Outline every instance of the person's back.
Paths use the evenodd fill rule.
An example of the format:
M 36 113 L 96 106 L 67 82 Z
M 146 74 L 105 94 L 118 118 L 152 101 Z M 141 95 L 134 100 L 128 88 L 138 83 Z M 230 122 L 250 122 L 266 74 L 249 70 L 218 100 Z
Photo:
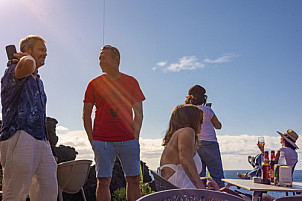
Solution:
M 210 107 L 202 105 L 199 105 L 198 108 L 202 110 L 204 114 L 204 120 L 202 125 L 201 126 L 201 131 L 198 135 L 199 140 L 202 141 L 212 141 L 216 142 L 217 140 L 215 129 L 212 123 L 212 119 L 214 115 L 215 115 L 213 111 Z
M 160 165 L 163 165 L 168 163 L 173 164 L 179 164 L 180 162 L 179 156 L 178 153 L 178 137 L 180 134 L 184 134 L 192 132 L 192 129 L 188 127 L 177 130 L 175 133 L 174 133 L 169 142 L 165 147 L 160 160 Z
M 183 140 L 181 139 L 191 137 L 195 135 L 195 133 L 193 129 L 188 127 L 186 127 L 176 131 L 171 138 L 168 144 L 166 145 L 161 158 L 160 162 L 160 166 L 158 169 L 158 173 L 163 177 L 176 186 L 180 188 L 196 188 L 187 175 L 181 164 L 180 158 L 178 152 L 178 148 L 179 140 Z M 193 155 L 193 160 L 195 164 L 198 173 L 200 173 L 202 169 L 201 170 L 202 166 L 200 158 L 196 153 L 196 149 L 195 148 Z
M 298 161 L 298 155 L 296 151 L 291 148 L 287 147 L 283 147 L 278 151 L 283 151 L 284 153 L 285 158 L 286 160 L 286 164 L 291 166 L 292 167 L 296 166 L 295 165 Z
M 202 116 L 203 116 L 202 111 L 195 106 L 191 105 L 181 105 L 174 108 L 170 120 L 169 127 L 163 140 L 163 146 L 165 146 L 160 162 L 159 174 L 168 180 L 176 186 L 180 187 L 201 188 L 205 188 L 199 177 L 196 164 L 199 160 L 199 169 L 201 166 L 201 162 L 198 155 L 196 159 L 196 149 L 198 138 L 196 133 L 200 133 L 200 125 L 203 119 Z
M 180 188 L 195 188 L 189 178 L 186 174 L 181 164 L 180 158 L 178 153 L 179 149 L 178 147 L 179 143 L 179 139 L 182 140 L 183 138 L 187 138 L 193 135 L 194 136 L 195 134 L 193 129 L 188 127 L 186 127 L 178 130 L 174 133 L 170 140 L 168 144 L 166 145 L 161 157 L 160 162 L 159 174 L 166 179 Z M 193 155 L 193 159 L 198 173 L 200 173 L 202 169 L 201 170 L 202 166 L 200 158 L 196 153 L 196 149 L 195 148 Z
M 196 86 L 191 87 L 187 95 L 189 95 L 185 101 L 186 104 L 191 104 L 196 105 L 199 109 L 203 111 L 204 115 L 204 120 L 201 126 L 201 131 L 198 135 L 199 141 L 199 146 L 197 151 L 202 161 L 203 166 L 200 174 L 201 178 L 206 176 L 206 167 L 209 171 L 211 176 L 219 186 L 220 188 L 224 187 L 224 182 L 220 179 L 224 179 L 224 175 L 219 144 L 217 140 L 216 135 L 215 129 L 221 129 L 222 125 L 215 114 L 211 107 L 206 106 L 206 102 L 207 98 L 206 91 L 203 87 L 199 85 L 194 85 Z
M 296 142 L 298 138 L 299 137 L 297 133 L 291 129 L 288 129 L 284 134 L 278 131 L 277 131 L 280 136 L 281 136 L 280 143 L 282 144 L 282 148 L 279 149 L 276 155 L 276 162 L 278 162 L 281 150 L 282 152 L 283 150 L 287 165 L 290 165 L 293 169 L 298 161 L 298 155 L 296 151 L 297 148 L 298 150 L 298 145 L 297 147 Z

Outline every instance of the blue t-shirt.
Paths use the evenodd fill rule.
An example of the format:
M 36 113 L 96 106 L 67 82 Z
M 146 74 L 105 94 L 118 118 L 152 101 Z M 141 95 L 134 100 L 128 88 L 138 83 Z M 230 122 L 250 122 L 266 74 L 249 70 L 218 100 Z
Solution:
M 38 74 L 36 80 L 30 75 L 20 80 L 16 79 L 14 73 L 16 65 L 15 63 L 7 68 L 1 80 L 1 92 L 2 114 L 2 125 L 0 137 L 0 141 L 6 140 L 10 138 L 16 131 L 20 130 L 24 130 L 35 138 L 39 140 L 46 140 L 47 136 L 46 131 L 46 95 L 44 91 L 44 87 L 39 75 Z

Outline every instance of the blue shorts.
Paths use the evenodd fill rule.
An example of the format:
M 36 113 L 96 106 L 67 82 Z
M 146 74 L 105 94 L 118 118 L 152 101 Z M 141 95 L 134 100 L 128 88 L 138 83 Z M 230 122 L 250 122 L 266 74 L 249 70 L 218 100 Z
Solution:
M 97 178 L 104 177 L 112 177 L 112 172 L 116 156 L 118 156 L 121 162 L 122 167 L 124 172 L 126 176 L 136 176 L 140 175 L 140 146 L 137 140 L 136 139 L 132 140 L 119 142 L 109 142 L 93 140 L 92 143 L 92 147 L 95 155 L 96 169 Z

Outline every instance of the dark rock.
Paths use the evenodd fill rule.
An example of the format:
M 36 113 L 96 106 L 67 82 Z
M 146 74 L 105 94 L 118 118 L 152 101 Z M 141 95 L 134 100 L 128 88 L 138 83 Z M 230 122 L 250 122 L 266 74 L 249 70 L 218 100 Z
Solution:
M 97 181 L 96 177 L 95 166 L 91 166 L 88 178 L 86 182 L 86 183 L 83 188 L 85 192 L 85 194 L 87 201 L 95 201 L 96 199 L 96 193 Z
M 146 164 L 145 162 L 141 161 L 140 164 L 141 162 L 142 171 L 143 179 L 143 183 L 148 183 L 151 189 L 151 191 L 157 191 L 156 188 L 155 183 L 153 182 L 151 177 L 149 173 L 150 172 L 149 168 Z
M 120 161 L 118 157 L 116 157 L 115 162 L 113 169 L 111 182 L 110 186 L 110 190 L 111 194 L 116 190 L 124 187 L 125 189 L 126 187 L 126 181 L 124 175 L 124 173 L 122 169 Z
M 58 160 L 57 159 L 57 163 L 59 163 L 67 161 L 75 160 L 76 156 L 79 153 L 72 147 L 61 145 L 58 148 L 56 145 L 58 141 L 58 137 L 56 134 L 56 126 L 58 122 L 55 118 L 47 117 L 46 126 L 47 132 L 47 136 L 50 143 L 53 154 Z
M 56 156 L 55 149 L 55 147 L 58 141 L 58 138 L 56 134 L 56 124 L 59 122 L 55 119 L 50 117 L 47 117 L 46 123 L 47 137 L 50 143 L 52 151 L 54 156 Z
M 148 183 L 152 181 L 152 179 L 149 173 L 149 168 L 146 164 L 145 162 L 141 161 L 140 162 L 142 168 L 143 182 L 144 183 Z
M 76 159 L 76 155 L 79 153 L 75 150 L 75 148 L 69 146 L 61 145 L 58 147 L 53 148 L 55 149 L 55 151 L 56 155 L 55 155 L 58 159 L 57 163 L 58 163 L 74 160 Z

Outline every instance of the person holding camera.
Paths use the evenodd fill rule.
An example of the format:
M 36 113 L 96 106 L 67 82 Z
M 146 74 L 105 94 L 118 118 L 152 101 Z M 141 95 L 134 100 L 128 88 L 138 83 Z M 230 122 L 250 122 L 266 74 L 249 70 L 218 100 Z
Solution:
M 101 70 L 105 73 L 89 82 L 85 94 L 83 112 L 83 121 L 86 132 L 93 149 L 95 156 L 97 179 L 97 184 L 96 197 L 97 201 L 104 200 L 110 201 L 110 193 L 109 189 L 114 163 L 116 156 L 120 159 L 126 178 L 127 185 L 126 190 L 127 200 L 132 201 L 136 200 L 141 196 L 139 187 L 140 181 L 140 155 L 139 138 L 143 117 L 143 111 L 142 102 L 145 98 L 136 79 L 119 71 L 120 58 L 120 54 L 117 48 L 106 44 L 102 49 L 99 58 Z M 94 106 L 96 107 L 94 125 L 93 127 L 91 115 Z
M 210 174 L 210 175 L 218 185 L 220 188 L 224 187 L 224 182 L 220 180 L 224 178 L 224 174 L 222 164 L 221 156 L 218 142 L 217 141 L 215 129 L 221 129 L 222 125 L 213 111 L 210 106 L 206 106 L 207 95 L 205 95 L 206 91 L 203 87 L 199 85 L 195 85 L 189 89 L 188 95 L 189 95 L 185 101 L 186 104 L 196 105 L 199 109 L 203 111 L 204 115 L 203 117 L 204 119 L 202 124 L 200 133 L 198 134 L 199 142 L 199 147 L 197 151 L 202 161 L 203 168 L 200 174 L 201 178 L 206 176 L 206 166 Z
M 0 149 L 1 163 L 3 171 L 3 189 L 2 201 L 24 201 L 29 194 L 31 201 L 56 201 L 58 190 L 56 172 L 58 168 L 52 153 L 49 141 L 47 140 L 46 125 L 46 95 L 44 91 L 43 83 L 37 70 L 44 65 L 47 52 L 44 39 L 39 36 L 34 36 L 30 35 L 20 41 L 20 48 L 21 52 L 13 54 L 14 58 L 6 70 L 1 80 L 1 91 L 2 117 L 3 123 L 0 136 Z

